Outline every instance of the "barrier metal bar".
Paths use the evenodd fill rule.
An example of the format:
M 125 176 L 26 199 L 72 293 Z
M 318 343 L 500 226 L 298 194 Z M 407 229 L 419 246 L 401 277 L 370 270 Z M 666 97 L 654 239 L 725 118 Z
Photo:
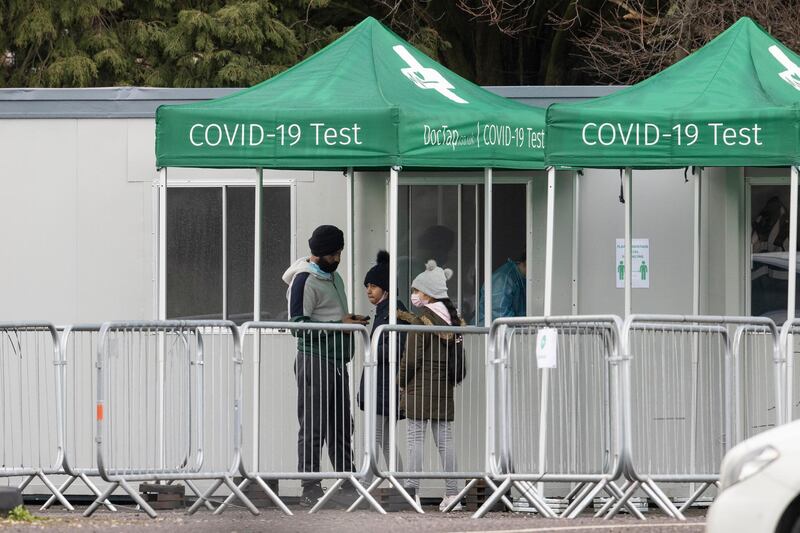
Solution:
M 129 483 L 136 481 L 179 481 L 208 480 L 215 481 L 187 512 L 194 513 L 224 483 L 254 515 L 260 513 L 231 480 L 241 465 L 242 352 L 238 328 L 230 321 L 105 322 L 100 329 L 97 351 L 96 433 L 98 473 L 110 485 L 83 514 L 89 517 L 119 486 L 152 518 L 157 514 Z M 161 427 L 158 420 L 170 421 Z
M 481 517 L 500 500 L 506 490 L 515 487 L 545 518 L 556 516 L 534 484 L 540 482 L 569 482 L 578 484 L 568 494 L 569 505 L 562 516 L 575 517 L 603 490 L 614 500 L 622 497 L 622 491 L 614 482 L 622 476 L 622 398 L 619 384 L 619 369 L 624 361 L 619 356 L 621 320 L 616 315 L 580 316 L 502 318 L 494 321 L 490 333 L 490 353 L 487 362 L 494 386 L 487 386 L 487 402 L 495 404 L 495 416 L 487 416 L 487 431 L 491 436 L 487 459 L 493 480 L 503 480 L 498 488 L 473 517 Z M 557 336 L 557 367 L 549 369 L 549 401 L 546 409 L 537 401 L 543 379 L 543 369 L 538 368 L 534 346 L 541 328 L 555 328 Z M 533 443 L 539 442 L 538 430 L 542 417 L 548 421 L 547 448 L 544 463 Z M 532 413 L 528 406 L 538 404 L 538 410 Z M 631 512 L 641 517 L 637 510 L 630 506 Z
M 789 412 L 784 404 L 789 362 L 781 347 L 780 334 L 776 336 L 772 327 L 768 325 L 741 325 L 736 330 L 733 338 L 734 376 L 734 424 L 733 445 L 766 430 L 787 422 L 791 419 Z M 778 353 L 775 353 L 774 341 L 777 337 L 779 343 Z
M 396 391 L 401 408 L 389 409 L 389 416 L 377 424 L 375 413 L 371 413 L 372 429 L 382 425 L 395 431 L 381 431 L 382 439 L 377 439 L 375 430 L 369 435 L 372 452 L 372 470 L 376 477 L 366 491 L 371 492 L 385 479 L 416 512 L 423 513 L 420 503 L 408 493 L 410 489 L 420 490 L 419 480 L 445 479 L 449 501 L 442 510 L 448 512 L 458 507 L 462 499 L 478 480 L 484 480 L 492 488 L 497 487 L 489 477 L 485 451 L 485 425 L 476 416 L 484 413 L 483 406 L 475 402 L 485 397 L 484 389 L 488 384 L 485 374 L 486 365 L 485 340 L 490 328 L 422 325 L 382 325 L 373 332 L 371 353 L 376 354 L 384 336 L 400 338 L 405 345 L 403 350 L 388 350 L 388 375 L 380 379 L 372 368 L 374 388 L 388 378 L 388 392 Z M 426 436 L 430 427 L 439 456 L 437 460 L 431 447 L 426 445 Z M 400 449 L 408 450 L 405 458 L 400 457 Z M 457 480 L 470 480 L 461 488 Z M 381 468 L 379 457 L 384 457 L 385 468 Z M 402 422 L 406 428 L 396 428 Z M 401 446 L 405 432 L 405 446 Z M 511 501 L 504 501 L 511 508 Z M 456 362 L 459 357 L 463 364 Z
M 60 373 L 63 361 L 56 329 L 52 324 L 40 322 L 19 322 L 15 323 L 0 323 L 0 426 L 3 430 L 0 439 L 0 477 L 24 477 L 18 488 L 23 491 L 35 478 L 40 479 L 57 500 L 68 510 L 75 510 L 47 476 L 61 473 L 64 459 L 64 424 Z
M 800 332 L 800 317 L 786 321 L 781 328 L 780 335 L 780 343 L 785 363 L 785 377 L 784 381 L 785 387 L 783 403 L 785 407 L 785 422 L 796 420 L 800 415 L 800 410 L 797 409 L 800 404 L 800 400 L 795 398 L 796 391 L 800 389 L 797 385 L 800 380 L 800 365 L 795 366 L 795 348 L 794 335 Z
M 380 513 L 386 513 L 375 499 L 358 482 L 368 474 L 370 466 L 369 415 L 372 409 L 372 372 L 368 371 L 374 364 L 370 354 L 369 334 L 365 326 L 349 324 L 301 322 L 248 322 L 240 327 L 241 337 L 246 341 L 246 365 L 250 368 L 253 356 L 260 351 L 260 361 L 262 390 L 258 393 L 259 405 L 248 405 L 249 409 L 258 409 L 260 416 L 252 441 L 259 443 L 263 452 L 257 465 L 243 460 L 239 468 L 244 479 L 238 488 L 242 490 L 253 483 L 257 484 L 286 515 L 292 514 L 273 489 L 267 484 L 266 480 L 298 480 L 311 484 L 324 480 L 334 480 L 333 484 L 311 508 L 312 513 L 323 507 L 329 500 L 343 494 L 338 490 L 348 480 L 356 493 L 366 497 L 370 505 Z M 350 406 L 356 404 L 358 387 L 356 380 L 364 372 L 364 415 L 352 420 Z M 350 357 L 350 353 L 355 354 L 351 363 L 335 364 L 327 358 Z M 294 411 L 298 416 L 293 432 L 285 429 Z M 323 443 L 328 450 L 329 462 L 320 456 Z M 221 510 L 231 503 L 233 496 L 229 496 L 217 511 Z M 363 432 L 362 441 L 352 435 Z M 282 431 L 273 431 L 280 423 Z M 352 450 L 353 443 L 360 449 Z
M 741 340 L 754 333 L 766 338 L 771 350 L 775 379 L 779 389 L 783 371 L 777 329 L 770 319 L 757 317 L 685 316 L 675 315 L 633 315 L 626 320 L 622 330 L 623 357 L 630 360 L 623 373 L 623 384 L 625 413 L 625 474 L 628 481 L 624 496 L 608 513 L 607 518 L 614 516 L 625 502 L 641 487 L 665 513 L 679 519 L 684 519 L 682 512 L 706 490 L 718 482 L 718 468 L 723 455 L 732 444 L 738 390 L 733 387 L 735 361 L 749 355 L 744 353 L 749 345 Z M 702 484 L 679 510 L 657 485 L 661 483 L 698 482 Z M 777 405 L 776 421 L 783 420 L 782 407 Z M 734 343 L 730 341 L 729 328 L 737 328 Z M 691 384 L 691 399 L 687 400 L 687 385 Z M 688 463 L 679 455 L 683 452 L 689 455 Z M 636 372 L 636 379 L 631 378 L 631 372 Z M 654 400 L 661 393 L 660 401 Z
M 58 327 L 63 364 L 60 369 L 59 378 L 62 384 L 60 401 L 63 407 L 64 421 L 64 452 L 63 469 L 68 477 L 58 490 L 63 494 L 77 480 L 81 480 L 96 498 L 103 494 L 90 478 L 100 476 L 96 462 L 95 441 L 95 428 L 93 411 L 96 401 L 95 367 L 100 323 Z M 52 495 L 40 509 L 44 511 L 57 502 L 57 498 Z M 116 511 L 116 507 L 104 499 L 103 504 L 109 511 Z

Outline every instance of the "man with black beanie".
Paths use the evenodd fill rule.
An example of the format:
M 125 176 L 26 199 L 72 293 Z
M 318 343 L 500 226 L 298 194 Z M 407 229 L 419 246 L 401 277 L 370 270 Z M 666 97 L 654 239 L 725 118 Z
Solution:
M 299 425 L 298 438 L 298 472 L 319 472 L 321 448 L 325 443 L 330 460 L 336 471 L 353 472 L 352 436 L 353 426 L 349 397 L 349 373 L 346 365 L 352 358 L 351 336 L 340 332 L 308 331 L 297 331 L 297 354 L 295 364 L 295 374 L 298 388 L 297 411 Z M 367 318 L 349 314 L 344 284 L 337 271 L 344 245 L 344 233 L 333 225 L 324 225 L 316 228 L 308 242 L 311 255 L 300 259 L 285 271 L 283 279 L 289 286 L 287 293 L 290 320 L 294 322 L 309 322 L 366 324 Z M 312 507 L 323 494 L 319 479 L 303 479 L 301 505 Z M 354 489 L 350 489 L 332 499 L 343 504 L 355 499 Z

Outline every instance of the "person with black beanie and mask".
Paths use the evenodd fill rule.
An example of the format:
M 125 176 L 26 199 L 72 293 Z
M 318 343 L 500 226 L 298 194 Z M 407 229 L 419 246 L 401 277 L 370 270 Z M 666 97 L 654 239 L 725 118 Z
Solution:
M 384 332 L 377 346 L 375 360 L 377 364 L 376 371 L 375 396 L 376 416 L 375 431 L 377 444 L 383 451 L 385 461 L 388 469 L 390 452 L 389 439 L 390 409 L 389 405 L 390 393 L 389 334 Z M 376 329 L 381 325 L 389 323 L 389 306 L 390 302 L 389 285 L 389 253 L 381 249 L 377 254 L 376 263 L 367 273 L 364 279 L 367 297 L 371 304 L 376 305 L 372 329 L 373 336 Z M 364 411 L 365 403 L 364 376 L 362 372 L 358 398 L 359 407 Z M 398 342 L 397 359 L 402 354 L 405 341 L 405 334 L 401 333 L 397 335 Z M 408 310 L 398 298 L 397 303 L 397 310 L 402 313 Z M 397 470 L 402 471 L 399 454 L 397 460 Z M 371 471 L 366 478 L 368 483 L 372 481 Z M 397 324 L 407 324 L 405 320 L 398 319 Z M 403 418 L 402 413 L 397 412 L 397 419 Z
M 309 331 L 297 331 L 297 352 L 294 369 L 298 388 L 297 404 L 298 430 L 298 472 L 319 472 L 321 448 L 325 443 L 331 463 L 337 472 L 353 472 L 352 430 L 353 426 L 349 395 L 349 378 L 347 366 L 353 355 L 350 335 L 339 332 Z M 311 322 L 357 324 L 367 324 L 368 318 L 349 313 L 343 280 L 336 270 L 340 262 L 344 243 L 343 231 L 333 225 L 324 225 L 316 228 L 308 242 L 311 255 L 300 259 L 285 271 L 283 279 L 289 286 L 287 293 L 290 320 L 294 322 Z M 303 479 L 302 484 L 301 506 L 313 506 L 324 493 L 319 479 Z M 333 502 L 345 506 L 355 500 L 355 489 L 349 486 L 331 498 Z

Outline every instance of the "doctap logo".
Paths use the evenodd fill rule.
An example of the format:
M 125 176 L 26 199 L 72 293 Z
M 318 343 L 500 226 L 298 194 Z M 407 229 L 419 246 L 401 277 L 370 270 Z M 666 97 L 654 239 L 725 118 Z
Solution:
M 780 77 L 800 92 L 800 67 L 796 64 L 777 46 L 774 45 L 769 47 L 769 51 L 777 61 L 781 63 L 786 69 L 784 72 L 779 73 Z
M 450 83 L 435 69 L 423 67 L 411 54 L 403 45 L 397 45 L 392 48 L 409 66 L 400 70 L 402 73 L 417 86 L 423 89 L 431 89 L 435 90 L 447 98 L 459 104 L 467 104 L 468 102 L 453 92 L 454 86 Z

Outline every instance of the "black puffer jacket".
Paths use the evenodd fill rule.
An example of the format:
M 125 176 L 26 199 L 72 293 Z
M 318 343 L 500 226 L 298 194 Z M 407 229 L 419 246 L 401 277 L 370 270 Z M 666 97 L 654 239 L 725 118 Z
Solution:
M 376 373 L 376 412 L 380 415 L 388 416 L 389 412 L 389 334 L 385 333 L 377 346 L 376 360 L 377 364 Z M 385 299 L 376 306 L 376 311 L 372 329 L 372 334 L 381 325 L 389 323 L 389 300 Z M 365 384 L 364 375 L 362 371 L 358 397 L 358 405 L 364 411 Z M 401 332 L 398 336 L 398 348 L 396 354 L 398 361 L 402 357 L 405 344 L 405 334 Z M 397 304 L 397 312 L 407 312 L 406 307 L 398 299 Z M 398 318 L 398 324 L 406 324 L 408 323 Z M 400 397 L 398 392 L 397 401 L 399 407 Z

